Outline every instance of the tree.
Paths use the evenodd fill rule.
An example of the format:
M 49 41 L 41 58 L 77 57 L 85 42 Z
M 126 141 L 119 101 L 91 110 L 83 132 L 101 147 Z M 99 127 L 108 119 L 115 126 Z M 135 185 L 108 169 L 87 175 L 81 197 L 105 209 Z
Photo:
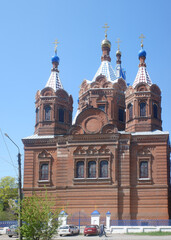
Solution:
M 0 181 L 0 202 L 4 203 L 3 204 L 3 210 L 7 210 L 9 208 L 9 204 L 8 203 L 10 199 L 16 199 L 18 195 L 17 188 L 17 186 L 16 179 L 12 177 L 8 176 L 1 178 Z
M 53 209 L 54 205 L 52 199 L 48 196 L 46 191 L 43 197 L 41 192 L 40 195 L 33 194 L 33 196 L 27 197 L 24 198 L 22 202 L 22 210 L 21 217 L 23 222 L 24 222 L 21 228 L 21 232 L 23 237 L 27 240 L 37 240 L 41 239 L 44 240 L 48 240 L 52 239 L 53 235 L 57 233 L 58 223 L 57 219 L 59 214 L 60 209 L 54 210 Z

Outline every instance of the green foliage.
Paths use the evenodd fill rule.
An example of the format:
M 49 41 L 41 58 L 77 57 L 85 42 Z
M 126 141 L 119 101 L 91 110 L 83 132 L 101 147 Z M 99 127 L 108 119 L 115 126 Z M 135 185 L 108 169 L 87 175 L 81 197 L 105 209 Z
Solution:
M 2 212 L 4 207 L 3 204 L 2 200 L 1 202 L 0 200 L 0 212 Z
M 13 214 L 13 212 L 7 210 L 5 211 L 1 210 L 0 213 L 0 221 L 4 221 L 15 220 L 17 219 L 17 216 Z
M 17 190 L 17 188 L 16 179 L 12 177 L 8 176 L 6 177 L 4 177 L 0 179 L 0 202 L 3 203 L 3 210 L 7 210 L 9 208 L 9 204 L 8 203 L 9 199 L 16 199 L 18 195 Z
M 25 197 L 22 202 L 22 212 L 21 217 L 23 222 L 24 221 L 25 222 L 21 228 L 21 232 L 23 236 L 27 240 L 40 240 L 38 239 L 46 240 L 50 240 L 57 231 L 58 226 L 58 222 L 57 220 L 59 213 L 60 209 L 54 210 L 52 208 L 54 205 L 52 199 L 49 198 L 46 191 L 43 197 L 41 192 L 40 195 L 33 194 L 35 195 L 29 197 Z

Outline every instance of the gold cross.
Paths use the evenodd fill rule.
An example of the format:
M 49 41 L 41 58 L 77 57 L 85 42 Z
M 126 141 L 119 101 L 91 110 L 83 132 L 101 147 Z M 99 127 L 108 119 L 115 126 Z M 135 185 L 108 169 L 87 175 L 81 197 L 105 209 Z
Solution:
M 120 45 L 121 41 L 119 37 L 116 42 L 118 45 L 118 50 L 120 50 Z
M 105 37 L 107 37 L 107 29 L 109 28 L 108 24 L 104 24 L 103 28 L 105 28 Z
M 143 41 L 145 37 L 142 33 L 139 38 L 141 39 L 141 47 L 143 47 Z
M 52 43 L 55 44 L 55 52 L 57 55 L 57 46 L 59 43 L 57 40 L 56 38 L 55 42 Z

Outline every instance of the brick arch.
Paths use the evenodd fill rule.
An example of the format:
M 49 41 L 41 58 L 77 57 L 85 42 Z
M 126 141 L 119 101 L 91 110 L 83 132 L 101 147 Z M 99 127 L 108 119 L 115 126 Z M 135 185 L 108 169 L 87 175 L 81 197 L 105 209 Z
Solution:
M 47 87 L 43 89 L 40 94 L 43 96 L 54 96 L 55 94 L 54 90 L 50 87 Z
M 127 87 L 125 80 L 124 81 L 121 77 L 121 79 L 118 79 L 118 85 L 120 86 L 121 90 L 125 91 Z
M 104 133 L 117 133 L 118 131 L 117 127 L 115 125 L 111 124 L 107 124 L 103 126 L 101 132 Z
M 155 84 L 153 84 L 152 86 L 151 84 L 150 90 L 154 93 L 158 95 L 161 95 L 161 91 L 159 87 Z
M 67 92 L 63 89 L 58 89 L 56 92 L 56 96 L 57 96 L 62 99 L 68 100 L 69 96 Z
M 75 125 L 71 126 L 71 127 L 68 132 L 70 135 L 84 134 L 84 130 L 83 130 L 82 126 L 78 125 Z
M 135 90 L 139 92 L 145 91 L 149 91 L 150 89 L 150 87 L 147 83 L 141 82 L 140 83 L 136 85 Z
M 96 108 L 88 108 L 84 110 L 78 115 L 76 122 L 76 126 L 77 125 L 81 126 L 85 133 L 89 134 L 100 133 L 103 126 L 109 123 L 108 118 L 106 113 L 100 109 Z

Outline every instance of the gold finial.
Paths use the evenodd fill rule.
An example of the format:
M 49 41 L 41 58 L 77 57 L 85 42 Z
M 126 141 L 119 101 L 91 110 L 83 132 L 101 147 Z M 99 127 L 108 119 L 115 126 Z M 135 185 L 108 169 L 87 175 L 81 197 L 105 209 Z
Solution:
M 143 47 L 143 41 L 145 37 L 142 33 L 139 38 L 141 39 L 141 47 Z
M 119 37 L 116 42 L 118 45 L 118 50 L 120 50 L 120 45 L 121 41 Z
M 109 27 L 107 23 L 105 23 L 103 27 L 104 29 L 105 27 L 105 38 L 107 38 L 107 30 Z
M 52 43 L 55 44 L 55 54 L 57 54 L 57 46 L 59 43 L 57 40 L 56 38 L 55 42 Z

